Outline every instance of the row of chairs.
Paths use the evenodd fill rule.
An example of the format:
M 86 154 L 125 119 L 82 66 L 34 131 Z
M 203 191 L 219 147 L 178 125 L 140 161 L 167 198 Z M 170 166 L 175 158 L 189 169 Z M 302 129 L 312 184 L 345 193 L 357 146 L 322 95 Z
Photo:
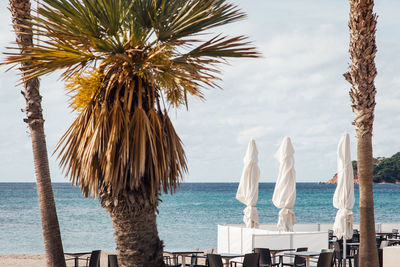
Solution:
M 277 263 L 273 263 L 270 261 L 265 261 L 266 257 L 265 258 L 265 253 L 249 253 L 244 256 L 243 262 L 230 261 L 230 267 L 237 267 L 238 263 L 243 267 L 263 267 L 282 266 L 305 267 L 307 262 L 303 261 L 296 261 L 292 263 L 285 263 L 281 262 Z M 317 263 L 316 267 L 331 267 L 333 263 L 333 251 L 325 251 L 320 254 Z M 208 254 L 207 257 L 208 257 L 209 267 L 223 267 L 221 256 L 218 254 Z M 265 251 L 263 248 L 260 252 Z
M 208 267 L 208 260 L 207 256 L 205 256 L 197 255 L 193 254 L 190 259 L 190 264 L 186 264 L 186 262 L 184 267 Z M 182 264 L 176 262 L 176 261 L 173 257 L 165 255 L 164 256 L 164 262 L 166 266 L 167 267 L 182 267 Z M 201 259 L 204 264 L 199 263 Z
M 306 267 L 306 262 L 304 258 L 299 256 L 295 256 L 293 262 L 284 262 L 283 260 L 279 260 L 279 262 L 273 261 L 269 249 L 265 248 L 255 248 L 253 253 L 249 253 L 244 255 L 243 261 L 230 260 L 230 267 L 266 267 L 281 266 L 302 267 Z M 223 263 L 222 258 L 220 254 L 207 254 L 207 256 L 199 256 L 193 255 L 191 259 L 191 264 L 185 264 L 185 266 L 196 267 L 224 267 Z M 315 262 L 317 267 L 333 267 L 333 250 L 325 250 L 321 252 L 317 262 Z M 205 258 L 205 265 L 201 265 L 197 264 L 197 259 L 200 257 Z M 177 265 L 172 265 L 168 264 L 168 257 L 167 259 L 166 266 L 171 267 L 182 267 L 181 263 Z M 298 248 L 297 251 L 307 251 L 307 248 Z
M 85 261 L 85 266 L 81 266 L 84 267 L 100 267 L 100 264 L 101 250 L 96 250 L 92 251 L 89 257 L 81 258 L 76 258 L 81 261 Z M 108 267 L 118 267 L 117 255 L 108 255 Z M 75 261 L 77 259 L 73 258 L 68 258 L 70 259 L 66 259 L 66 261 L 70 261 L 71 260 Z

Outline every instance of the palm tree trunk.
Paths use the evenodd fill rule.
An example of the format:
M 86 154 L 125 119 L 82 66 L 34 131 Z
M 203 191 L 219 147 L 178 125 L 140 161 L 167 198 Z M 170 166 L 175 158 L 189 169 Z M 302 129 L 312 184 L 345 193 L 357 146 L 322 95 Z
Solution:
M 27 118 L 23 120 L 28 124 L 32 140 L 33 155 L 39 201 L 41 213 L 42 227 L 47 265 L 49 267 L 66 267 L 58 221 L 55 205 L 50 176 L 46 143 L 43 124 L 44 122 L 42 114 L 41 101 L 42 98 L 39 93 L 39 80 L 36 78 L 25 82 L 23 94 L 26 100 L 26 111 Z M 30 18 L 30 4 L 29 0 L 10 0 L 10 9 L 12 14 L 13 24 L 16 35 L 16 40 L 23 54 L 25 47 L 33 44 L 32 35 L 32 28 L 21 27 L 23 19 Z M 20 66 L 24 69 L 28 69 L 30 65 L 28 62 Z
M 378 256 L 376 244 L 375 226 L 374 217 L 373 188 L 373 169 L 372 136 L 367 134 L 358 139 L 357 151 L 358 157 L 358 161 L 357 165 L 358 171 L 360 194 L 360 237 L 359 260 L 359 266 L 379 266 L 378 261 Z
M 376 244 L 374 215 L 373 194 L 373 166 L 372 137 L 376 88 L 375 90 L 374 80 L 377 74 L 374 60 L 377 49 L 375 40 L 376 24 L 377 23 L 376 16 L 373 12 L 374 0 L 349 0 L 350 4 L 350 17 L 349 21 L 350 35 L 350 46 L 349 50 L 352 63 L 350 67 L 350 71 L 344 75 L 346 79 L 352 86 L 350 93 L 353 111 L 355 115 L 354 123 L 358 140 L 357 149 L 357 158 L 358 174 L 360 193 L 360 235 L 359 266 L 368 266 L 375 267 L 379 266 Z
M 115 206 L 112 210 L 108 209 L 113 223 L 114 231 L 118 254 L 118 263 L 120 267 L 161 267 L 165 266 L 163 260 L 163 244 L 158 235 L 156 220 L 156 209 L 150 206 L 139 208 L 127 207 L 121 203 L 120 205 Z

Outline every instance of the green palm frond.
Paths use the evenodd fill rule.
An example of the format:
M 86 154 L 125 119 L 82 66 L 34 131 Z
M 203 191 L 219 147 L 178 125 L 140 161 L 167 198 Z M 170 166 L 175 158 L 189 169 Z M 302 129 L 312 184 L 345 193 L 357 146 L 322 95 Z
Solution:
M 187 105 L 188 95 L 203 98 L 202 88 L 218 86 L 220 72 L 219 65 L 227 62 L 227 58 L 246 57 L 259 57 L 258 53 L 244 36 L 223 36 L 209 33 L 214 28 L 243 19 L 246 15 L 235 5 L 223 0 L 44 0 L 38 11 L 39 15 L 21 23 L 20 27 L 34 27 L 41 42 L 37 45 L 27 44 L 21 52 L 16 46 L 10 49 L 4 64 L 29 63 L 23 70 L 25 80 L 63 69 L 61 77 L 65 80 L 68 93 L 71 97 L 71 105 L 78 113 L 76 119 L 60 141 L 58 147 L 60 164 L 73 183 L 79 185 L 86 196 L 106 192 L 113 197 L 124 195 L 131 203 L 146 200 L 156 204 L 160 190 L 174 192 L 187 169 L 183 146 L 165 110 L 170 106 Z

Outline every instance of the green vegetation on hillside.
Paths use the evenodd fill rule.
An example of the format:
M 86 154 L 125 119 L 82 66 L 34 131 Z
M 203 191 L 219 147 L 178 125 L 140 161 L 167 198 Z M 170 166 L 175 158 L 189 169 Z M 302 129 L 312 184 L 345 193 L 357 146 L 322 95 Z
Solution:
M 374 183 L 380 183 L 384 182 L 387 183 L 391 183 L 400 182 L 400 152 L 399 152 L 390 157 L 391 158 L 386 158 L 382 157 L 374 158 L 374 168 L 373 172 L 374 176 Z M 353 166 L 354 173 L 356 176 L 357 172 L 357 163 L 358 162 L 354 161 L 352 162 Z

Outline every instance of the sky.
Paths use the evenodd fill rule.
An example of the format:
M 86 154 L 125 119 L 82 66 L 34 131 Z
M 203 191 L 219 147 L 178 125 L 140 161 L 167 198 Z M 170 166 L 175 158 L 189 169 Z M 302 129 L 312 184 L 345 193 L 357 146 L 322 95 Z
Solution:
M 278 174 L 279 164 L 274 155 L 284 137 L 289 135 L 295 150 L 295 165 L 297 181 L 302 182 L 326 181 L 334 175 L 337 167 L 336 156 L 337 145 L 343 133 L 348 132 L 350 136 L 352 158 L 356 159 L 356 142 L 349 92 L 350 86 L 341 75 L 348 70 L 350 62 L 348 51 L 349 41 L 348 19 L 349 9 L 348 0 L 287 0 L 283 1 L 269 0 L 234 1 L 249 15 L 247 19 L 221 28 L 221 32 L 230 35 L 246 34 L 263 55 L 260 59 L 236 59 L 221 67 L 223 73 L 220 85 L 222 89 L 205 89 L 206 101 L 189 98 L 189 110 L 182 108 L 170 112 L 174 125 L 184 144 L 189 170 L 184 178 L 184 182 L 239 182 L 243 167 L 243 160 L 250 138 L 255 139 L 259 152 L 260 182 L 274 182 Z M 397 72 L 400 67 L 400 21 L 398 17 L 400 2 L 393 0 L 376 0 L 375 11 L 378 15 L 376 65 L 379 72 L 375 83 L 377 88 L 373 144 L 374 156 L 389 157 L 400 150 L 400 89 L 400 77 Z M 0 182 L 34 182 L 35 178 L 29 130 L 23 121 L 25 101 L 20 93 L 22 86 L 16 86 L 19 78 L 16 70 L 6 71 L 7 67 L 0 67 Z M 58 168 L 57 153 L 53 154 L 57 142 L 72 122 L 75 116 L 68 107 L 68 98 L 65 94 L 64 87 L 57 74 L 41 77 L 41 91 L 52 182 L 70 182 Z M 7 8 L 8 1 L 0 0 L 0 45 L 2 53 L 15 40 L 11 29 L 11 15 Z

